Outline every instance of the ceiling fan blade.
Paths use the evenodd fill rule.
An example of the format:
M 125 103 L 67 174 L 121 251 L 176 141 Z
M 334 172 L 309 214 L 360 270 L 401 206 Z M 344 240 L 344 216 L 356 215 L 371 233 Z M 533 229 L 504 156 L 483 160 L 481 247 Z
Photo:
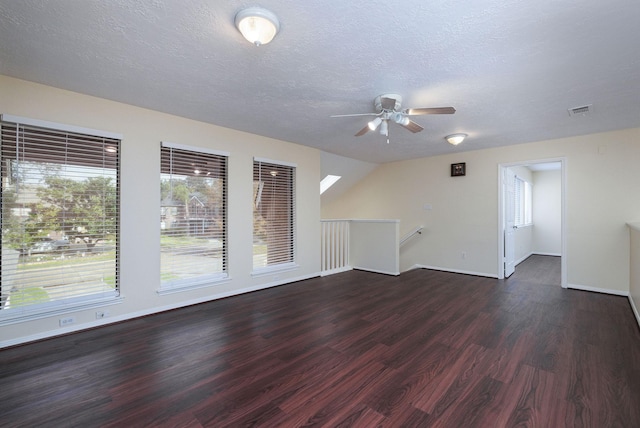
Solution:
M 405 110 L 405 114 L 410 115 L 417 115 L 438 114 L 453 114 L 457 111 L 452 107 L 437 107 L 435 108 L 410 108 Z
M 332 118 L 343 117 L 347 117 L 366 116 L 377 116 L 381 113 L 361 113 L 357 114 L 347 114 L 333 115 L 329 116 Z
M 414 133 L 416 133 L 422 131 L 424 128 L 420 125 L 413 121 L 409 120 L 408 124 L 404 125 L 405 124 L 399 124 L 402 126 L 406 129 Z
M 380 104 L 383 110 L 394 110 L 396 105 L 396 100 L 392 98 L 390 98 L 382 97 L 380 100 Z
M 368 124 L 363 128 L 362 128 L 359 132 L 354 135 L 356 136 L 361 136 L 367 133 L 370 129 L 368 125 Z

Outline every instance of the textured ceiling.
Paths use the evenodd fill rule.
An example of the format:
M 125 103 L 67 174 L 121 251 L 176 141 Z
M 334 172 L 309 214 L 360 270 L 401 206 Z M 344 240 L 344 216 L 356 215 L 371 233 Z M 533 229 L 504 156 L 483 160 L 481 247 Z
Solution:
M 243 8 L 257 5 L 253 2 L 204 0 L 82 0 L 0 0 L 0 74 L 11 76 L 309 146 L 340 155 L 376 163 L 640 126 L 640 0 L 539 0 L 477 0 L 465 2 L 410 0 L 397 1 L 353 0 L 264 0 L 259 3 L 278 15 L 282 29 L 272 43 L 258 48 L 246 42 L 234 27 L 234 15 Z M 329 118 L 331 114 L 371 112 L 375 96 L 389 92 L 402 94 L 405 107 L 455 106 L 457 114 L 414 118 L 425 130 L 415 135 L 394 124 L 390 126 L 391 143 L 375 132 L 357 138 L 353 135 L 366 124 L 367 117 Z M 444 135 L 460 132 L 470 134 L 462 146 L 452 147 L 443 140 Z M 592 103 L 593 113 L 586 117 L 571 118 L 566 109 Z

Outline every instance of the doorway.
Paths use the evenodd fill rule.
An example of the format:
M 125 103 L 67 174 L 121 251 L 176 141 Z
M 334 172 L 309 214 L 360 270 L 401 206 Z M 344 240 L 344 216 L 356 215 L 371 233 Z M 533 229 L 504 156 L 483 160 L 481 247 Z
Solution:
M 498 224 L 498 279 L 507 278 L 515 271 L 517 264 L 532 255 L 560 256 L 560 284 L 565 289 L 567 285 L 566 260 L 566 207 L 566 161 L 563 157 L 514 163 L 499 164 L 498 177 L 499 181 Z M 513 209 L 514 195 L 518 194 L 517 183 L 514 191 L 514 180 L 522 183 L 528 181 L 532 188 L 533 213 L 538 213 L 538 227 L 536 227 L 536 214 L 524 220 L 524 214 Z M 559 203 L 551 204 L 549 194 L 545 197 L 544 192 L 559 193 Z M 545 212 L 550 210 L 555 220 L 551 220 Z M 539 185 L 534 184 L 537 178 Z

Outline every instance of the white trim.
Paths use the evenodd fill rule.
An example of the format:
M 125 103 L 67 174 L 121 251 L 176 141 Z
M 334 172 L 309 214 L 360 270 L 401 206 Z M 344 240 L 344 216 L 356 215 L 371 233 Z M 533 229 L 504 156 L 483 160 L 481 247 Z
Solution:
M 230 156 L 230 152 L 223 151 L 200 147 L 186 145 L 164 141 L 161 141 L 161 147 L 173 148 L 177 149 L 190 151 L 195 152 L 204 153 L 221 156 L 228 157 Z
M 626 223 L 628 227 L 637 231 L 640 231 L 640 222 L 628 222 Z
M 448 268 L 439 267 L 419 264 L 415 264 L 404 272 L 411 270 L 418 269 L 424 269 L 440 271 L 460 274 L 477 276 L 484 277 L 493 278 L 497 279 L 497 275 L 488 273 L 472 271 L 463 270 Z
M 346 218 L 342 219 L 321 219 L 320 222 L 350 222 L 371 223 L 400 223 L 400 219 L 361 219 Z
M 561 257 L 561 254 L 557 253 L 551 253 L 537 252 L 533 251 L 527 255 L 517 260 L 515 263 L 516 266 L 521 263 L 523 262 L 530 257 L 534 255 L 546 256 Z
M 322 277 L 340 273 L 350 271 L 354 269 L 350 266 L 343 266 L 345 267 L 337 268 L 325 271 L 322 271 L 320 276 Z
M 52 122 L 28 118 L 6 114 L 0 114 L 0 120 L 17 124 L 53 129 L 61 131 L 70 132 L 114 139 L 122 140 L 122 134 L 114 133 L 106 131 L 98 130 L 71 125 Z
M 523 262 L 528 258 L 534 254 L 532 253 L 530 253 L 526 255 L 514 262 L 514 266 L 516 266 Z
M 400 223 L 400 219 L 351 219 L 353 220 L 348 220 L 355 223 Z
M 175 303 L 151 309 L 147 309 L 119 316 L 104 318 L 79 325 L 73 325 L 67 328 L 50 331 L 37 334 L 4 341 L 0 341 L 0 349 L 8 347 L 71 333 L 115 323 L 172 310 L 242 294 L 269 288 L 281 285 L 305 280 L 320 276 L 319 272 L 294 278 L 257 285 L 236 290 L 223 292 L 208 296 L 190 300 L 185 302 Z
M 498 245 L 497 270 L 497 279 L 504 279 L 504 229 L 503 224 L 504 220 L 503 211 L 504 206 L 503 183 L 503 170 L 507 168 L 518 166 L 526 166 L 543 163 L 548 163 L 559 162 L 561 165 L 561 264 L 561 288 L 568 288 L 567 257 L 568 248 L 567 243 L 567 223 L 566 219 L 567 207 L 567 178 L 568 162 L 566 157 L 558 157 L 560 158 L 537 159 L 535 160 L 503 163 L 498 164 L 498 177 L 497 184 L 498 190 L 497 241 Z
M 190 280 L 174 281 L 174 285 L 161 286 L 160 288 L 156 290 L 158 295 L 164 295 L 173 294 L 185 291 L 211 287 L 230 282 L 232 280 L 227 273 L 223 273 L 211 276 L 210 276 L 205 279 L 199 277 L 197 280 Z
M 615 290 L 596 287 L 576 284 L 567 284 L 566 288 L 584 291 L 594 292 L 613 295 L 622 296 L 626 297 L 630 294 L 626 291 Z
M 120 297 L 98 300 L 87 301 L 84 303 L 60 305 L 54 306 L 43 310 L 23 313 L 19 315 L 7 315 L 8 318 L 0 319 L 0 326 L 4 326 L 14 324 L 36 320 L 71 313 L 75 313 L 82 310 L 97 308 L 123 303 L 123 296 L 118 296 Z M 5 311 L 9 312 L 11 309 Z
M 403 271 L 401 272 L 403 273 L 411 271 L 417 269 L 421 269 L 422 267 L 421 265 L 415 264 L 411 266 Z
M 634 314 L 639 327 L 640 327 L 640 313 L 630 293 L 628 296 L 628 298 Z
M 253 158 L 254 162 L 268 163 L 296 168 L 297 168 L 297 164 L 295 163 L 288 162 L 284 161 L 275 160 L 264 158 L 259 157 L 255 157 Z
M 263 267 L 253 269 L 251 273 L 252 277 L 258 277 L 278 273 L 291 271 L 296 270 L 300 267 L 296 262 L 288 262 L 285 263 Z
M 374 269 L 367 268 L 355 266 L 353 266 L 353 270 L 358 270 L 370 272 L 379 274 L 383 274 L 387 275 L 396 276 L 400 275 L 400 272 L 398 271 L 395 272 L 378 270 Z

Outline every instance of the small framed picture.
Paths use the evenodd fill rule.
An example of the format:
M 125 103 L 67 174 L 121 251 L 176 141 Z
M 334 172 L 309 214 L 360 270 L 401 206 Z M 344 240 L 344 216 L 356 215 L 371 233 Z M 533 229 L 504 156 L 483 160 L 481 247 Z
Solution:
M 452 177 L 459 176 L 465 176 L 466 174 L 466 163 L 462 162 L 464 163 L 459 163 L 451 164 L 451 175 Z

